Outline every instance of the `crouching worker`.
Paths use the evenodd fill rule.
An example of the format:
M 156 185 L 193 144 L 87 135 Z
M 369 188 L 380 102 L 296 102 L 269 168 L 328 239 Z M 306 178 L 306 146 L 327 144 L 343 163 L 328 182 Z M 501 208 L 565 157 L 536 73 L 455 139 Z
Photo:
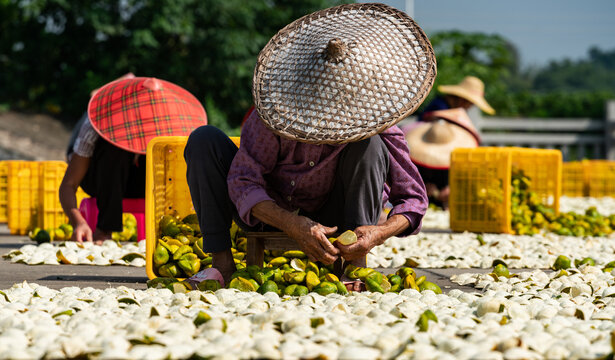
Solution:
M 430 204 L 444 209 L 448 209 L 450 191 L 449 182 L 449 170 L 451 163 L 451 154 L 457 148 L 474 148 L 480 145 L 480 136 L 464 108 L 455 108 L 444 110 L 438 110 L 427 114 L 426 121 L 419 121 L 405 128 L 406 138 L 409 148 L 411 159 L 416 166 L 425 184 Z
M 435 61 L 431 45 L 422 31 L 407 15 L 384 5 L 351 4 L 324 10 L 297 20 L 279 32 L 260 53 L 255 70 L 253 94 L 256 108 L 242 127 L 240 149 L 222 132 L 213 126 L 198 127 L 189 137 L 185 151 L 188 185 L 204 239 L 204 251 L 213 253 L 212 269 L 203 269 L 201 280 L 208 278 L 228 280 L 236 269 L 232 255 L 229 228 L 234 218 L 244 230 L 257 231 L 272 227 L 280 230 L 296 241 L 311 260 L 331 264 L 339 258 L 358 266 L 365 266 L 365 254 L 393 235 L 408 235 L 418 232 L 428 203 L 423 182 L 411 160 L 403 133 L 395 124 L 418 107 L 430 89 L 435 75 Z M 351 229 L 355 231 L 359 240 L 351 245 L 330 244 L 328 236 Z M 384 203 L 383 194 L 393 206 L 385 223 L 377 223 Z M 389 28 L 387 18 L 404 19 L 399 28 Z M 394 57 L 387 42 L 395 43 L 398 48 Z M 414 34 L 416 46 L 406 36 L 409 31 Z M 316 19 L 330 26 L 311 24 Z
M 197 127 L 207 124 L 205 111 L 201 103 L 190 93 L 177 85 L 155 78 L 132 77 L 111 82 L 97 91 L 92 98 L 88 107 L 88 117 L 82 124 L 75 141 L 66 172 L 59 190 L 60 202 L 73 228 L 73 241 L 99 241 L 111 238 L 111 232 L 122 232 L 122 202 L 124 198 L 143 198 L 145 194 L 145 154 L 148 142 L 156 136 L 165 135 L 187 135 Z M 96 198 L 96 203 L 99 210 L 96 229 L 91 229 L 77 207 L 76 192 L 79 186 L 90 196 Z

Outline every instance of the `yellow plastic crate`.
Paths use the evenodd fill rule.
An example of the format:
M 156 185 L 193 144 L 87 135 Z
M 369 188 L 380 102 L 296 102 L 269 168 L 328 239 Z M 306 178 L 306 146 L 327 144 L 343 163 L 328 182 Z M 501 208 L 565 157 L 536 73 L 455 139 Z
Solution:
M 590 197 L 615 197 L 615 161 L 603 160 L 584 160 L 575 162 L 567 162 L 563 164 L 562 173 L 562 194 L 567 196 Z
M 575 161 L 573 162 L 564 162 L 562 168 L 562 195 L 574 197 L 579 197 L 588 196 L 588 188 L 587 175 L 588 161 Z
M 7 161 L 8 172 L 7 183 L 8 216 L 7 217 L 9 230 L 11 234 L 25 235 L 31 228 L 35 227 L 37 220 L 37 214 L 39 198 L 39 172 L 40 162 L 34 161 Z
M 59 188 L 67 168 L 67 164 L 62 161 L 44 161 L 40 163 L 39 193 L 39 197 L 36 226 L 43 229 L 56 228 L 63 223 L 67 223 L 68 219 L 65 214 L 60 203 L 59 196 Z
M 158 277 L 153 267 L 153 254 L 157 243 L 158 221 L 163 215 L 176 213 L 182 217 L 194 212 L 191 197 L 187 183 L 186 174 L 187 169 L 183 154 L 187 139 L 186 136 L 163 136 L 152 139 L 148 144 L 146 155 L 146 185 L 145 208 L 146 238 L 146 273 L 150 279 Z M 239 147 L 239 137 L 231 137 L 234 143 Z
M 8 207 L 7 209 L 8 201 L 7 183 L 8 179 L 8 166 L 7 161 L 0 161 L 0 223 L 7 223 L 8 219 Z
M 615 161 L 601 160 L 587 160 L 586 165 L 587 196 L 592 197 L 615 197 Z
M 473 149 L 455 149 L 451 156 L 451 166 L 449 172 L 450 196 L 449 204 L 450 214 L 450 226 L 453 231 L 488 232 L 495 233 L 513 233 L 511 226 L 511 176 L 513 168 L 521 169 L 532 181 L 532 189 L 541 199 L 543 204 L 550 207 L 559 213 L 559 198 L 561 194 L 561 177 L 562 159 L 560 150 L 516 148 L 512 147 L 482 147 Z

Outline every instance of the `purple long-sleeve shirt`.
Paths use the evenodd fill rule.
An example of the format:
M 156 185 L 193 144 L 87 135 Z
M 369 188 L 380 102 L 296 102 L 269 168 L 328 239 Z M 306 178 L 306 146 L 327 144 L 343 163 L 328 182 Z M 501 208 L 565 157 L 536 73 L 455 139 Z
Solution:
M 278 136 L 265 126 L 254 110 L 244 123 L 241 135 L 241 145 L 231 165 L 227 180 L 230 198 L 235 205 L 242 220 L 251 227 L 260 223 L 250 212 L 254 206 L 263 201 L 271 200 L 281 207 L 289 211 L 300 209 L 310 212 L 318 210 L 325 202 L 333 186 L 338 159 L 344 145 L 314 145 L 291 140 Z M 428 200 L 423 182 L 415 166 L 410 160 L 408 147 L 402 131 L 398 127 L 394 126 L 379 134 L 389 152 L 390 162 L 383 199 L 383 205 L 387 200 L 394 206 L 389 215 L 401 214 L 409 220 L 410 225 L 400 236 L 410 235 L 418 232 L 428 204 Z

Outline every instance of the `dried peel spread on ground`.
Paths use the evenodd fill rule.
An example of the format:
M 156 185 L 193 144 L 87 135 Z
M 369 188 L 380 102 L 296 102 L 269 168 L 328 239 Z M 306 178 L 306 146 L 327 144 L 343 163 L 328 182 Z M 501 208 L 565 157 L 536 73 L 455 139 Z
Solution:
M 532 236 L 519 236 L 504 234 L 444 233 L 430 232 L 429 229 L 445 230 L 449 228 L 449 216 L 447 211 L 429 209 L 423 220 L 423 233 L 403 238 L 392 237 L 382 245 L 373 249 L 368 256 L 368 266 L 373 268 L 384 267 L 399 267 L 405 265 L 432 268 L 454 267 L 461 268 L 490 268 L 494 259 L 505 259 L 510 268 L 549 268 L 557 256 L 562 254 L 572 258 L 592 257 L 600 265 L 615 260 L 615 234 L 608 237 L 585 237 L 563 236 L 552 233 L 540 234 Z M 102 247 L 85 242 L 82 249 L 69 242 L 56 244 L 28 245 L 4 255 L 8 260 L 32 265 L 41 264 L 60 264 L 65 263 L 95 265 L 105 265 L 116 264 L 145 267 L 145 240 L 136 245 L 129 243 L 120 247 L 114 241 L 106 241 Z M 572 198 L 563 196 L 559 199 L 561 212 L 573 211 L 581 213 L 593 205 L 601 214 L 615 214 L 615 198 Z M 63 262 L 57 253 L 65 247 L 68 252 L 68 261 Z M 75 261 L 73 252 L 79 253 Z M 126 256 L 127 261 L 121 259 Z
M 596 207 L 597 211 L 602 214 L 615 214 L 615 198 L 611 197 L 594 198 L 588 197 L 574 197 L 560 196 L 560 212 L 568 212 L 570 211 L 580 213 L 584 212 L 587 208 L 592 207 Z
M 403 290 L 400 294 L 355 293 L 345 296 L 334 294 L 323 296 L 313 293 L 298 297 L 280 297 L 274 293 L 261 294 L 227 289 L 210 292 L 173 293 L 166 289 L 135 290 L 123 287 L 101 290 L 72 287 L 55 290 L 33 284 L 21 283 L 0 292 L 0 358 L 62 358 L 88 355 L 93 358 L 184 358 L 192 356 L 230 358 L 379 358 L 422 359 L 599 358 L 612 353 L 611 337 L 615 327 L 615 293 L 614 274 L 602 272 L 598 267 L 587 266 L 563 275 L 559 273 L 525 272 L 510 278 L 473 274 L 452 279 L 462 283 L 472 281 L 486 289 L 481 293 L 465 293 L 456 289 L 440 296 L 428 291 Z
M 424 233 L 402 238 L 392 237 L 382 245 L 373 249 L 368 256 L 368 266 L 373 268 L 386 267 L 399 267 L 405 264 L 427 268 L 455 267 L 460 268 L 490 268 L 495 259 L 504 259 L 510 268 L 549 268 L 559 254 L 575 259 L 592 257 L 599 266 L 615 260 L 615 236 L 605 237 L 585 237 L 561 236 L 550 233 L 545 235 L 521 236 L 504 234 L 444 233 Z M 38 245 L 26 245 L 3 256 L 13 262 L 35 265 L 42 264 L 59 264 L 64 263 L 94 265 L 113 265 L 145 266 L 145 242 L 123 244 L 121 248 L 115 241 L 107 241 L 102 245 L 95 245 L 91 243 L 83 243 L 82 248 L 75 242 L 49 243 Z M 66 259 L 63 263 L 61 255 Z
M 22 283 L 0 292 L 0 358 L 206 358 L 302 358 L 353 359 L 363 358 L 436 359 L 600 359 L 612 356 L 615 345 L 615 271 L 603 271 L 603 266 L 615 259 L 614 237 L 575 237 L 554 235 L 520 236 L 470 233 L 456 234 L 424 232 L 407 238 L 392 238 L 368 256 L 368 266 L 400 267 L 411 259 L 423 267 L 493 267 L 493 260 L 503 259 L 510 268 L 521 267 L 547 268 L 555 265 L 558 255 L 566 255 L 574 260 L 592 257 L 597 266 L 580 265 L 576 268 L 553 271 L 524 271 L 508 276 L 468 273 L 453 276 L 450 280 L 463 285 L 474 285 L 478 290 L 473 293 L 452 290 L 445 294 L 407 289 L 397 293 L 352 292 L 348 295 L 311 293 L 300 296 L 280 296 L 273 292 L 263 294 L 227 289 L 173 293 L 167 289 L 136 290 L 123 287 L 104 289 L 70 287 L 54 290 L 34 284 Z M 80 262 L 121 263 L 143 263 L 144 242 L 119 246 L 110 240 L 102 245 L 67 243 L 23 246 L 10 260 L 17 261 L 35 258 L 36 263 Z M 600 209 L 601 202 L 595 205 L 601 213 L 614 213 L 610 204 Z M 579 204 L 579 213 L 589 204 Z
M 146 266 L 145 253 L 145 240 L 138 243 L 131 242 L 122 244 L 112 240 L 106 240 L 100 246 L 90 242 L 79 243 L 70 241 L 55 243 L 45 243 L 38 245 L 30 244 L 22 246 L 20 249 L 11 251 L 3 256 L 4 257 L 14 263 L 23 263 L 31 265 L 38 265 L 42 264 L 53 265 L 65 264 L 82 265 L 96 265 L 100 266 L 115 265 L 120 265 L 142 267 Z
M 454 267 L 459 268 L 490 268 L 495 259 L 504 259 L 510 268 L 549 268 L 559 254 L 575 259 L 591 257 L 599 264 L 603 265 L 615 260 L 615 233 L 605 237 L 579 237 L 558 235 L 554 233 L 547 233 L 525 236 L 502 234 L 489 234 L 432 232 L 428 229 L 448 229 L 448 211 L 429 209 L 423 220 L 423 233 L 403 238 L 392 237 L 382 245 L 373 249 L 368 256 L 368 266 L 373 268 L 384 267 L 398 267 L 404 265 L 432 268 Z M 593 205 L 601 214 L 615 214 L 615 198 L 580 198 L 560 197 L 560 208 L 562 213 L 570 211 L 581 213 Z
M 398 267 L 406 264 L 413 267 L 430 268 L 444 268 L 448 267 L 463 268 L 490 268 L 494 260 L 504 259 L 510 268 L 549 268 L 553 263 L 558 255 L 565 255 L 574 259 L 581 259 L 587 257 L 593 258 L 598 265 L 603 265 L 615 260 L 615 236 L 605 237 L 583 237 L 561 236 L 550 233 L 543 235 L 525 236 L 502 234 L 448 233 L 419 233 L 419 234 L 403 238 L 390 238 L 382 245 L 373 249 L 367 256 L 367 265 L 372 268 L 389 267 Z

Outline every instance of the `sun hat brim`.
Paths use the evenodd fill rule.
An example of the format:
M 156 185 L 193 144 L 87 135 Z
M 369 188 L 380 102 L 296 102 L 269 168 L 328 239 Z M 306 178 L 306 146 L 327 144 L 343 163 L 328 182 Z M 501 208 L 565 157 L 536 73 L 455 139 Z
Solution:
M 434 124 L 431 122 L 425 122 L 415 126 L 406 133 L 405 137 L 408 144 L 411 160 L 416 163 L 422 166 L 435 169 L 448 169 L 450 166 L 450 155 L 453 150 L 457 148 L 476 148 L 478 144 L 474 136 L 463 128 L 457 125 L 450 123 L 446 123 L 453 135 L 451 141 L 441 144 L 429 142 L 425 140 L 425 135 Z
M 341 144 L 364 139 L 387 129 L 415 111 L 430 91 L 436 74 L 436 61 L 432 46 L 422 29 L 405 13 L 383 4 L 358 3 L 337 6 L 307 15 L 286 26 L 276 34 L 260 52 L 253 77 L 253 96 L 255 106 L 264 124 L 278 135 L 298 141 L 319 144 Z
M 111 82 L 100 88 L 90 101 L 88 107 L 88 115 L 93 127 L 101 137 L 122 149 L 136 153 L 145 154 L 148 142 L 156 136 L 187 136 L 196 128 L 207 124 L 207 117 L 203 106 L 191 93 L 177 85 L 163 80 L 152 78 L 135 77 Z
M 488 103 L 485 98 L 476 94 L 471 93 L 466 89 L 457 85 L 438 85 L 438 91 L 442 93 L 447 94 L 458 96 L 463 98 L 473 103 L 480 109 L 486 113 L 490 115 L 494 115 L 495 111 Z
M 466 110 L 462 108 L 453 108 L 451 109 L 437 110 L 430 112 L 424 114 L 425 121 L 433 121 L 441 119 L 460 126 L 469 132 L 475 137 L 476 141 L 480 144 L 481 140 L 480 134 L 474 125 L 472 121 L 468 115 Z

